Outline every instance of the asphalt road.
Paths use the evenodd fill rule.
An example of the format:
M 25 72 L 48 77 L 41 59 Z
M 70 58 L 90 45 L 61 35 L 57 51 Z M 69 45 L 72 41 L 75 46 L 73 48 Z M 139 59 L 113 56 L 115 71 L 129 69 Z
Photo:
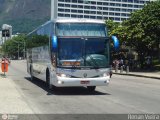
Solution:
M 145 113 L 156 114 L 160 113 L 160 81 L 156 79 L 144 78 L 128 76 L 113 75 L 109 86 L 97 87 L 95 93 L 88 93 L 86 88 L 81 87 L 77 88 L 58 88 L 56 91 L 52 90 L 52 91 L 47 88 L 45 83 L 39 80 L 32 82 L 30 81 L 30 77 L 26 69 L 26 61 L 12 61 L 12 62 L 9 68 L 9 73 L 6 75 L 10 78 L 15 82 L 19 89 L 25 101 L 30 107 L 33 111 L 34 114 L 63 114 L 67 115 L 72 114 L 133 114 L 140 113 L 138 114 Z M 78 118 L 77 116 L 74 117 Z

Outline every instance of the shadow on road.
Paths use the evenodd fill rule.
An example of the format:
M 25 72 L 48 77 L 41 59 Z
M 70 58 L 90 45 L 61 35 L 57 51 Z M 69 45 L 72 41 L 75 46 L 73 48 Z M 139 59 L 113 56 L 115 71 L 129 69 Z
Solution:
M 5 78 L 6 78 L 6 75 L 1 73 L 0 72 L 0 77 Z
M 41 88 L 47 92 L 47 95 L 112 95 L 108 93 L 99 92 L 99 91 L 90 92 L 86 89 L 88 88 L 82 87 L 54 87 L 51 89 L 49 89 L 47 85 L 44 81 L 37 79 L 36 79 L 33 81 L 31 81 L 30 77 L 25 77 L 25 79 L 31 82 Z

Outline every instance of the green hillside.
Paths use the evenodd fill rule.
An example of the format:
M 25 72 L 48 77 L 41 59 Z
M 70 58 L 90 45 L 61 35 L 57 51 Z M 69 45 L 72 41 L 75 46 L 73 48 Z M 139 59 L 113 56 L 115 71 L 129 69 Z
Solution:
M 37 27 L 50 19 L 50 4 L 51 0 L 0 0 L 0 29 L 3 24 L 8 24 L 13 26 L 13 33 L 27 33 L 31 31 Z
M 12 25 L 13 29 L 13 33 L 15 34 L 16 33 L 25 33 L 25 34 L 30 32 L 36 28 L 40 25 L 49 20 L 49 17 L 46 17 L 46 18 L 34 20 L 32 19 L 22 19 L 24 18 L 20 19 L 12 19 L 14 20 L 10 19 L 4 21 L 6 22 L 2 21 L 0 21 L 0 26 L 5 23 L 6 24 Z

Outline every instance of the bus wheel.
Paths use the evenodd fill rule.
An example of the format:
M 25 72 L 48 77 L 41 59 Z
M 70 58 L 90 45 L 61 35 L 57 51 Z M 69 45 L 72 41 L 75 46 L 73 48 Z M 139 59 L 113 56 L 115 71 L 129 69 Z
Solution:
M 34 68 L 30 67 L 30 71 L 31 81 L 35 80 L 35 77 L 33 75 L 33 69 Z
M 52 89 L 52 85 L 50 83 L 50 73 L 48 69 L 46 72 L 46 83 L 48 88 L 51 89 Z
M 91 92 L 95 91 L 96 87 L 97 86 L 87 86 L 88 91 Z

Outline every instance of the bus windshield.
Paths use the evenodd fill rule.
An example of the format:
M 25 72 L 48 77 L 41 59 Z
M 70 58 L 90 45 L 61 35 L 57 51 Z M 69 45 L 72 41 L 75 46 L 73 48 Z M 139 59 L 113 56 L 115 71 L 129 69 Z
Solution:
M 107 33 L 106 30 L 107 32 L 105 24 L 102 24 L 98 23 L 100 24 L 88 23 L 58 23 L 57 26 L 57 35 L 60 36 L 90 36 L 101 37 L 105 37 Z
M 87 37 L 89 38 L 85 37 L 79 38 L 78 37 L 72 38 L 59 37 L 58 39 L 59 43 L 58 55 L 58 59 L 57 62 L 59 67 L 80 67 L 99 68 L 105 68 L 109 66 L 109 42 L 108 38 L 104 37 L 93 37 L 95 38 Z

